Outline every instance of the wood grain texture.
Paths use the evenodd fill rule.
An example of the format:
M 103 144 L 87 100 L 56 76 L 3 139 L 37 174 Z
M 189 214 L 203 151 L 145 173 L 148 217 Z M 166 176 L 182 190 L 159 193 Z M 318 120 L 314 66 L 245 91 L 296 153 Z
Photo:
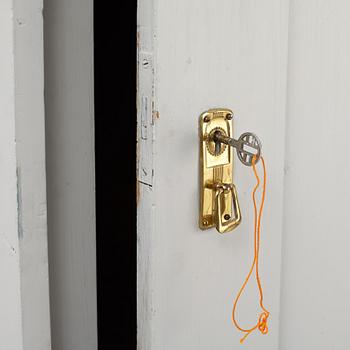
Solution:
M 45 4 L 44 14 L 45 18 L 45 61 L 46 73 L 45 80 L 47 151 L 48 213 L 49 233 L 50 282 L 52 321 L 52 350 L 97 350 L 96 265 L 95 196 L 94 153 L 93 65 L 93 2 L 82 0 L 47 0 Z
M 347 161 L 350 123 L 349 119 L 350 107 L 349 89 L 350 83 L 350 24 L 349 20 L 350 6 L 349 1 L 305 1 L 291 1 L 289 40 L 288 99 L 285 182 L 285 198 L 281 314 L 281 350 L 311 350 L 346 349 L 350 348 L 348 333 L 350 306 L 349 264 L 348 259 L 350 243 L 348 212 L 350 193 L 349 183 L 350 167 Z
M 282 211 L 287 53 L 288 1 L 239 1 L 225 0 L 218 2 L 206 0 L 176 1 L 156 1 L 153 11 L 155 98 L 152 114 L 159 116 L 154 120 L 154 175 L 151 199 L 141 192 L 139 215 L 140 223 L 138 236 L 143 248 L 139 250 L 139 267 L 144 265 L 148 268 L 139 270 L 139 327 L 144 328 L 147 322 L 148 331 L 139 335 L 139 349 L 166 350 L 182 349 L 195 350 L 239 348 L 240 335 L 231 324 L 230 315 L 234 296 L 243 280 L 252 258 L 253 246 L 251 189 L 254 183 L 253 170 L 236 163 L 235 179 L 243 215 L 243 222 L 235 232 L 221 236 L 214 230 L 203 232 L 198 229 L 198 119 L 201 112 L 214 107 L 232 108 L 235 112 L 235 135 L 248 131 L 254 131 L 261 137 L 269 174 L 268 195 L 264 220 L 261 263 L 267 303 L 271 311 L 270 334 L 264 338 L 253 334 L 244 346 L 248 349 L 277 349 L 278 345 Z M 255 321 L 258 310 L 256 290 L 251 288 L 240 304 L 239 321 L 248 326 Z M 145 289 L 147 297 L 141 300 Z

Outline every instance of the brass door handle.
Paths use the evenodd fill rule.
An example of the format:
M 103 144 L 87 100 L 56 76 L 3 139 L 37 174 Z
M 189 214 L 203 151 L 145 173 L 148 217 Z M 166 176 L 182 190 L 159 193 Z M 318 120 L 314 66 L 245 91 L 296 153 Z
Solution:
M 216 186 L 217 188 L 215 194 L 215 210 L 214 208 L 216 228 L 218 232 L 223 233 L 230 231 L 237 227 L 241 221 L 241 215 L 236 188 L 233 184 L 217 184 Z M 227 208 L 227 203 L 232 204 L 232 208 Z M 232 212 L 231 216 L 228 212 Z

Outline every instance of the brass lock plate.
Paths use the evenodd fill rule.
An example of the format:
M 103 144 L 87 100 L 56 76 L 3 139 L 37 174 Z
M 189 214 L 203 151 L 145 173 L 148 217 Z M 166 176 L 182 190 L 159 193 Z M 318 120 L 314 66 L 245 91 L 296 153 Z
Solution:
M 219 232 L 218 221 L 220 221 L 220 227 L 225 227 L 225 223 L 228 223 L 232 221 L 234 203 L 236 198 L 232 198 L 235 191 L 227 191 L 220 193 L 220 198 L 216 198 L 218 195 L 214 189 L 217 184 L 232 184 L 233 188 L 233 151 L 231 147 L 222 143 L 218 146 L 213 140 L 213 133 L 219 130 L 223 134 L 229 137 L 233 137 L 233 112 L 228 109 L 211 109 L 201 114 L 199 123 L 200 145 L 200 207 L 199 224 L 200 228 L 204 230 L 216 226 Z M 220 229 L 221 233 L 226 232 L 228 227 Z M 218 206 L 221 208 L 222 212 L 218 213 L 216 211 Z M 222 205 L 218 205 L 219 201 L 223 202 Z

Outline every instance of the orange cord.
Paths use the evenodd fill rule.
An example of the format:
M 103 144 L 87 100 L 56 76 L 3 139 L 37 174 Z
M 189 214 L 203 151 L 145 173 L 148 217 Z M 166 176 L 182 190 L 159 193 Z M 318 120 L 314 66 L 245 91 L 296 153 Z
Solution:
M 263 188 L 260 206 L 258 212 L 257 208 L 256 197 L 255 199 L 256 192 L 260 185 L 260 179 L 257 173 L 256 168 L 256 157 L 254 157 L 252 163 L 254 174 L 257 181 L 256 185 L 253 190 L 252 195 L 253 202 L 254 206 L 254 258 L 249 272 L 240 290 L 239 291 L 235 300 L 232 312 L 232 321 L 238 330 L 242 332 L 247 333 L 241 338 L 240 343 L 243 343 L 250 333 L 257 329 L 259 329 L 262 334 L 268 334 L 268 329 L 267 322 L 270 314 L 268 310 L 264 307 L 263 300 L 263 292 L 260 279 L 259 272 L 259 259 L 260 241 L 260 237 L 261 219 L 264 205 L 266 189 L 266 168 L 265 163 L 263 157 L 261 157 L 263 168 Z M 238 301 L 242 294 L 254 270 L 255 268 L 255 274 L 260 296 L 260 306 L 263 311 L 260 315 L 258 321 L 255 326 L 249 329 L 245 329 L 240 327 L 235 318 L 235 314 Z

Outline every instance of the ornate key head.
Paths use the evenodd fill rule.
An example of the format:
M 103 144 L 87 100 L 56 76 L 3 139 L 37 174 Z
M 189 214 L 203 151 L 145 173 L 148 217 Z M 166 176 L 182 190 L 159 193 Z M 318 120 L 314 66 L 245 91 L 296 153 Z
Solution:
M 255 134 L 250 132 L 246 132 L 241 135 L 237 141 L 236 145 L 237 153 L 238 157 L 243 164 L 247 166 L 252 166 L 254 155 L 256 158 L 255 164 L 259 161 L 261 153 L 261 149 L 262 147 L 261 142 Z

